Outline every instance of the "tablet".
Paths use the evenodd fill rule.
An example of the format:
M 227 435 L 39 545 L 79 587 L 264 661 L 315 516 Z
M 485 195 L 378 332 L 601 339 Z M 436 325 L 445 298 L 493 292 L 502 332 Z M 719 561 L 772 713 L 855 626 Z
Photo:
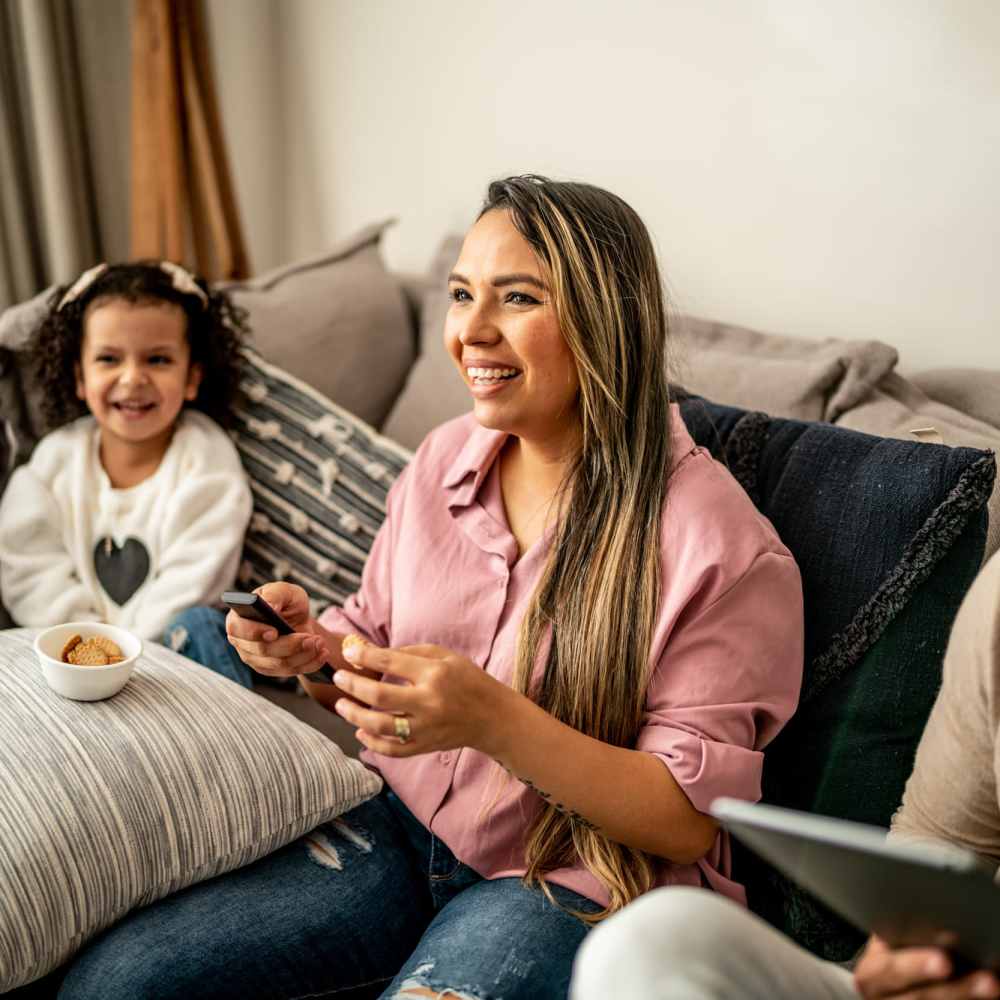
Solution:
M 787 809 L 718 797 L 709 809 L 724 827 L 770 863 L 862 930 L 876 933 L 895 946 L 939 944 L 976 967 L 1000 970 L 1000 891 L 973 853 L 958 848 L 892 840 L 887 842 L 885 829 Z

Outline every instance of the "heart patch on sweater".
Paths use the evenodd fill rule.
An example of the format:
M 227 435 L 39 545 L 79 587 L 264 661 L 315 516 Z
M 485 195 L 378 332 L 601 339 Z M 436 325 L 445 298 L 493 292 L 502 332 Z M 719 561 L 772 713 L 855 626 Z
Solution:
M 97 541 L 93 556 L 95 572 L 102 588 L 117 605 L 124 606 L 142 585 L 148 576 L 150 565 L 150 558 L 147 550 L 141 541 L 134 537 L 128 537 L 120 547 L 108 536 Z

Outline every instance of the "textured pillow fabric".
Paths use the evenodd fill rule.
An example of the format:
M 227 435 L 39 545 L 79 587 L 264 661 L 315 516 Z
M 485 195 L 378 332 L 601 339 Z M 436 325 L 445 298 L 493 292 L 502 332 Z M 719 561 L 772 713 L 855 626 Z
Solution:
M 923 727 L 939 686 L 942 660 L 953 618 L 981 563 L 986 531 L 985 507 L 995 479 L 995 460 L 989 452 L 875 437 L 824 424 L 784 420 L 693 399 L 681 403 L 691 435 L 727 464 L 797 559 L 802 575 L 805 605 L 805 675 L 799 710 L 765 752 L 763 795 L 766 802 L 886 826 L 901 798 Z M 842 960 L 853 954 L 863 937 L 787 879 L 737 846 L 733 876 L 746 885 L 750 907 L 805 946 L 827 958 Z
M 893 369 L 898 358 L 895 349 L 876 341 L 815 340 L 758 332 L 747 328 L 682 316 L 674 321 L 676 377 L 688 391 L 732 406 L 765 410 L 772 414 L 804 420 L 834 420 L 838 414 L 854 405 L 882 376 Z
M 889 373 L 855 406 L 839 416 L 836 422 L 839 426 L 883 436 L 911 440 L 924 437 L 949 445 L 1000 451 L 1000 429 L 930 398 L 914 384 L 894 373 Z M 989 524 L 987 541 L 984 553 L 984 563 L 1000 546 L 1000 482 L 996 482 L 989 504 Z
M 239 572 L 240 584 L 249 590 L 269 580 L 286 580 L 303 586 L 314 600 L 316 612 L 332 603 L 340 604 L 360 586 L 361 570 L 385 513 L 385 498 L 391 484 L 409 460 L 410 453 L 304 383 L 248 349 L 240 396 L 235 412 L 233 438 L 249 478 L 255 504 Z
M 219 285 L 230 293 L 235 303 L 248 310 L 254 349 L 293 375 L 306 380 L 321 393 L 374 426 L 380 426 L 396 398 L 415 357 L 411 321 L 403 290 L 383 264 L 378 243 L 389 221 L 370 226 L 321 256 L 291 265 L 250 280 Z
M 430 271 L 430 286 L 425 294 L 421 315 L 420 354 L 398 399 L 383 428 L 384 434 L 414 450 L 431 429 L 471 409 L 472 399 L 443 344 L 444 323 L 450 302 L 447 286 L 447 277 L 457 261 L 464 237 L 460 235 L 449 235 L 440 245 Z
M 70 958 L 89 938 L 130 911 L 194 883 L 250 863 L 369 798 L 380 789 L 381 780 L 311 728 L 252 693 L 157 644 L 149 643 L 125 689 L 107 701 L 87 703 L 65 700 L 46 687 L 32 647 L 33 629 L 0 632 L 0 957 L 0 993 L 38 978 Z

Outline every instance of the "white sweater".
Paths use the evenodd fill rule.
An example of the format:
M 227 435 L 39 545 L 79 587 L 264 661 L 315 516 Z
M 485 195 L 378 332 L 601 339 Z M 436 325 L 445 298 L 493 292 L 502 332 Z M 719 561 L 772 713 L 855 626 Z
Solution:
M 0 503 L 0 597 L 16 622 L 24 626 L 44 626 L 69 621 L 100 620 L 129 629 L 144 638 L 159 640 L 169 619 L 189 606 L 217 602 L 222 591 L 233 584 L 252 507 L 251 493 L 235 447 L 220 426 L 198 411 L 183 410 L 171 442 L 156 473 L 132 489 L 113 488 L 98 458 L 99 427 L 88 415 L 50 434 L 38 444 L 29 462 L 15 471 Z

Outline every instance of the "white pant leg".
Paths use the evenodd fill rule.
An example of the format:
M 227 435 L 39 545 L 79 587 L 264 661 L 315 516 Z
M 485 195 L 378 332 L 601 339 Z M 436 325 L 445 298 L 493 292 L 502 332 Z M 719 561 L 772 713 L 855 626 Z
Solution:
M 570 1000 L 761 1000 L 858 1000 L 849 971 L 835 964 L 819 959 L 740 906 L 710 890 L 686 887 L 666 887 L 651 891 L 600 925 L 588 935 L 575 960 Z

